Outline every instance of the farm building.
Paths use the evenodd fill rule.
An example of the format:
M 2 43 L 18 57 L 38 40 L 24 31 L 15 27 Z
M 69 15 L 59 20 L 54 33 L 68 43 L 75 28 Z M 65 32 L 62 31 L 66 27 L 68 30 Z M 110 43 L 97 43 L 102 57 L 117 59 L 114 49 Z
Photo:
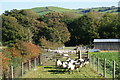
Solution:
M 94 39 L 93 43 L 94 41 L 94 47 L 95 49 L 106 50 L 120 50 L 120 39 Z

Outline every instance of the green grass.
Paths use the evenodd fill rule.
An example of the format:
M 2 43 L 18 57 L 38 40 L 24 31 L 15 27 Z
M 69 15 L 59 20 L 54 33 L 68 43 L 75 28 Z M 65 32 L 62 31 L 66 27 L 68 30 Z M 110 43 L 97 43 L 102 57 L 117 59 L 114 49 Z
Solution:
M 41 15 L 44 15 L 48 13 L 56 11 L 55 12 L 65 13 L 63 12 L 70 12 L 74 13 L 78 11 L 76 10 L 63 8 L 57 7 L 48 6 L 50 7 L 40 7 L 32 8 L 32 10 Z M 76 13 L 76 15 L 80 15 L 78 14 Z
M 115 67 L 116 71 L 116 76 L 117 78 L 120 72 L 119 67 L 120 63 L 119 62 L 120 52 L 94 52 L 96 53 L 91 53 L 93 57 L 98 58 L 99 56 L 100 60 L 100 67 L 99 65 L 100 69 L 100 72 L 104 71 L 103 70 L 104 64 L 104 60 L 106 57 L 106 65 L 107 77 L 112 77 L 113 65 L 113 61 L 117 62 L 116 63 L 116 69 Z M 97 64 L 97 60 L 96 58 L 96 62 Z
M 73 74 L 68 72 L 69 71 L 63 71 L 63 70 L 58 68 L 55 66 L 41 66 L 37 67 L 37 70 L 36 71 L 32 71 L 24 75 L 22 78 L 100 78 L 97 73 L 90 68 L 89 65 L 80 69 L 80 72 L 74 71 Z
M 114 60 L 118 62 L 119 58 L 118 57 L 120 56 L 120 52 L 95 52 L 91 54 L 96 57 L 98 57 L 103 59 L 106 58 L 108 60 L 113 61 Z

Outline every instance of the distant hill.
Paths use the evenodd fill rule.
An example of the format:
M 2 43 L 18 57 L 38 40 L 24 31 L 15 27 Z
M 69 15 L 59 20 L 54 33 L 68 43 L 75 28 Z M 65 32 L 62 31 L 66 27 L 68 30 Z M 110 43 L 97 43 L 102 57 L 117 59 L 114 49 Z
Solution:
M 119 11 L 118 7 L 117 7 L 111 6 L 113 7 L 99 7 L 95 8 L 83 9 L 79 8 L 81 9 L 78 9 L 78 13 L 84 14 L 85 13 L 89 13 L 87 12 L 93 11 L 105 13 L 116 13 L 120 12 L 120 9 Z
M 115 6 L 109 7 L 99 7 L 95 8 L 81 9 L 83 8 L 75 9 L 69 9 L 57 7 L 50 6 L 48 7 L 40 7 L 32 8 L 32 10 L 41 15 L 47 14 L 47 13 L 51 12 L 55 12 L 66 13 L 70 13 L 70 12 L 75 14 L 78 15 L 84 14 L 90 12 L 90 11 L 94 11 L 104 13 L 116 13 L 120 12 L 120 9 L 119 11 L 118 7 L 113 7 Z
M 42 7 L 32 8 L 32 10 L 41 15 L 48 14 L 46 13 L 53 12 L 58 12 L 62 13 L 67 12 L 72 12 L 77 13 L 79 11 L 75 9 L 69 9 L 57 7 L 53 7 L 51 6 L 49 7 Z

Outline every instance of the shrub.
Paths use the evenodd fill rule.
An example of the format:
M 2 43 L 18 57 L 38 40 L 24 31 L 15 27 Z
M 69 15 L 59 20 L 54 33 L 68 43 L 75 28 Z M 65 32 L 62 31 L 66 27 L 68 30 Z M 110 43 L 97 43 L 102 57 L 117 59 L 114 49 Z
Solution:
M 33 58 L 37 56 L 41 53 L 42 49 L 38 46 L 30 42 L 26 42 L 21 41 L 17 42 L 17 44 L 15 44 L 15 48 L 19 50 L 20 50 L 20 52 L 22 56 L 25 60 L 28 60 Z

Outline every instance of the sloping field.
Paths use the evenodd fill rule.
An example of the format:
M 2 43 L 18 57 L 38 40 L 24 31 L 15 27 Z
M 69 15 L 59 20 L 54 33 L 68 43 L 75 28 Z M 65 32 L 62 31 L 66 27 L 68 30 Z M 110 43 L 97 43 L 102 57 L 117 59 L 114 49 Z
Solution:
M 42 15 L 46 14 L 50 12 L 55 12 L 53 11 L 62 13 L 65 12 L 73 12 L 73 13 L 77 12 L 77 10 L 69 9 L 62 8 L 58 7 L 54 7 L 50 6 L 51 7 L 42 7 L 32 8 L 32 10 L 41 15 Z M 77 13 L 77 15 L 78 15 L 78 14 Z

